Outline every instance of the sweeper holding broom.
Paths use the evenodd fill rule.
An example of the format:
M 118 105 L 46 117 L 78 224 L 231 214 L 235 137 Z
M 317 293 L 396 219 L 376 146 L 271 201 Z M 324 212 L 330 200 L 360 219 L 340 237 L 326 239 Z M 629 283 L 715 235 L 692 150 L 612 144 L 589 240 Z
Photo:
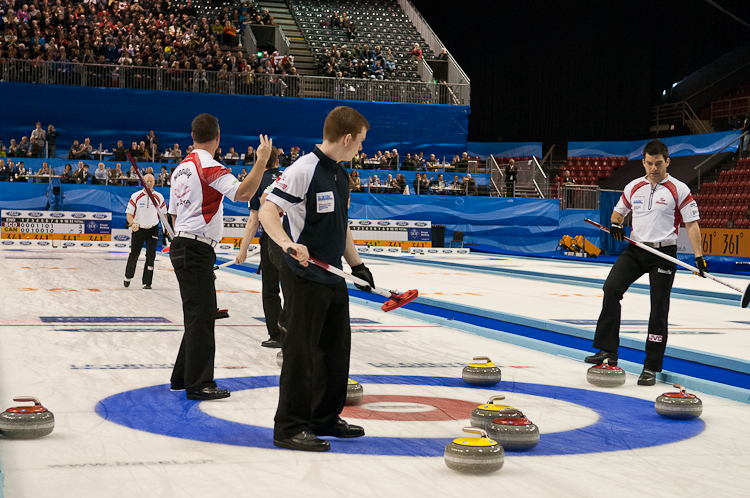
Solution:
M 629 245 L 616 261 L 605 282 L 603 306 L 596 328 L 594 347 L 601 350 L 596 354 L 585 358 L 586 363 L 602 364 L 606 358 L 610 365 L 616 365 L 618 360 L 619 332 L 621 313 L 620 301 L 630 285 L 647 272 L 650 279 L 651 308 L 646 345 L 646 357 L 643 370 L 638 381 L 639 385 L 655 385 L 656 373 L 661 371 L 668 333 L 668 317 L 670 296 L 676 270 L 677 237 L 680 224 L 684 222 L 695 257 L 696 269 L 701 276 L 705 276 L 707 269 L 702 253 L 698 208 L 686 184 L 668 175 L 669 157 L 667 146 L 658 140 L 654 140 L 645 145 L 643 163 L 646 175 L 630 182 L 626 187 L 612 214 L 609 233 L 620 242 L 626 239 L 622 225 L 625 217 L 629 212 L 633 213 L 631 239 L 636 242 Z
M 322 144 L 311 153 L 301 157 L 277 179 L 259 212 L 259 219 L 266 232 L 283 250 L 285 260 L 280 269 L 281 279 L 289 284 L 284 306 L 287 332 L 282 339 L 284 359 L 280 380 L 279 402 L 275 418 L 273 445 L 283 448 L 306 451 L 328 451 L 331 445 L 317 436 L 348 438 L 364 436 L 364 428 L 348 424 L 338 416 L 345 405 L 349 368 L 351 335 L 347 285 L 341 277 L 308 262 L 311 255 L 334 268 L 340 269 L 342 255 L 352 269 L 352 273 L 370 286 L 357 286 L 364 291 L 375 287 L 372 275 L 360 259 L 348 226 L 348 206 L 349 194 L 348 175 L 341 163 L 357 154 L 370 126 L 365 117 L 353 108 L 341 106 L 332 110 L 325 120 Z M 280 213 L 286 213 L 282 224 Z

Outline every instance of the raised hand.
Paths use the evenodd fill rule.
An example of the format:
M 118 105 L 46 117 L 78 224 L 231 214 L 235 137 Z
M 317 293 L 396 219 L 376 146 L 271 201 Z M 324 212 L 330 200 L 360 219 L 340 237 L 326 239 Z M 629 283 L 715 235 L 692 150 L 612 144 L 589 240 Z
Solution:
M 261 161 L 266 162 L 270 156 L 272 147 L 272 139 L 269 139 L 267 135 L 263 135 L 259 135 L 260 140 L 260 144 L 256 151 L 257 157 L 257 161 Z

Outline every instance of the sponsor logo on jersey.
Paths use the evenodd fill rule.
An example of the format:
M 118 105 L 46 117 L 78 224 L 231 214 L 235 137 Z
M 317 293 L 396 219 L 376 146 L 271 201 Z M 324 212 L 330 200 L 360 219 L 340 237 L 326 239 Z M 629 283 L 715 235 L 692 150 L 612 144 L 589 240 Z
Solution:
M 106 219 L 107 217 L 107 215 L 99 213 L 97 213 L 92 216 L 96 219 Z
M 130 239 L 130 237 L 125 235 L 118 235 L 114 237 L 115 240 L 120 241 L 126 241 Z
M 656 201 L 656 204 L 665 205 L 667 205 L 667 203 L 665 199 L 663 198 L 661 198 Z

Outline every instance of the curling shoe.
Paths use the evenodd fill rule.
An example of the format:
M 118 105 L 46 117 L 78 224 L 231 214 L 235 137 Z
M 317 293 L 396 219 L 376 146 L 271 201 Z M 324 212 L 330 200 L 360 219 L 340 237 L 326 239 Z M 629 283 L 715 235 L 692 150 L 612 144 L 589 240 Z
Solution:
M 204 401 L 209 400 L 214 400 L 226 398 L 230 397 L 230 391 L 216 387 L 207 387 L 198 391 L 190 392 L 186 393 L 187 399 L 192 400 Z
M 330 442 L 319 439 L 311 432 L 306 430 L 291 438 L 283 439 L 273 439 L 273 445 L 282 448 L 303 451 L 311 451 L 318 452 L 330 450 Z
M 612 366 L 617 366 L 618 360 L 618 354 L 616 353 L 608 352 L 604 350 L 600 350 L 599 352 L 594 355 L 586 357 L 584 361 L 587 363 L 590 363 L 598 365 L 603 364 L 605 359 L 609 359 L 608 364 Z
M 637 382 L 638 385 L 651 386 L 655 385 L 656 379 L 655 372 L 644 368 Z

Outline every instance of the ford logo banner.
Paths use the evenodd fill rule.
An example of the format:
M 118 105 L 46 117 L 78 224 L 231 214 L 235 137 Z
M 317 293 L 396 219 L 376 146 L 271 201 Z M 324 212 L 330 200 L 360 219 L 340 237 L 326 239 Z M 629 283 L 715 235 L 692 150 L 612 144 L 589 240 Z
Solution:
M 427 225 L 427 223 L 425 222 L 415 222 L 415 226 L 420 227 L 428 226 Z
M 383 248 L 377 247 L 371 249 L 373 250 L 371 251 L 376 252 L 383 252 Z
M 91 247 L 92 245 L 92 244 L 88 242 L 81 243 L 81 246 L 84 247 Z
M 43 213 L 37 212 L 30 212 L 29 215 L 31 217 L 39 217 L 43 216 Z
M 114 247 L 122 248 L 127 247 L 127 245 L 122 243 L 118 243 L 114 245 L 116 246 Z
M 120 241 L 126 241 L 130 239 L 130 237 L 125 235 L 118 235 L 114 237 L 115 240 Z
M 100 243 L 99 242 L 98 247 L 108 247 L 111 245 L 108 243 Z
M 75 242 L 64 242 L 63 245 L 63 247 L 70 247 L 75 245 Z
M 361 225 L 370 225 L 371 223 L 371 221 L 367 220 L 360 220 L 359 223 Z
M 107 217 L 107 215 L 105 214 L 98 213 L 93 215 L 93 218 L 98 219 L 106 219 Z
M 11 240 L 4 240 L 3 239 L 2 244 L 7 245 L 13 245 L 15 242 Z
M 21 216 L 21 213 L 17 211 L 9 211 L 7 214 L 7 216 L 14 217 Z
M 50 217 L 57 218 L 61 218 L 65 216 L 65 214 L 61 212 L 53 212 L 49 214 Z
M 48 241 L 38 241 L 37 244 L 38 245 L 42 246 L 46 246 L 50 244 Z
M 20 244 L 23 245 L 30 245 L 33 243 L 30 241 L 21 241 Z
M 73 213 L 71 216 L 74 218 L 85 218 L 86 215 L 82 213 Z
M 379 220 L 378 225 L 383 226 L 389 226 L 392 224 L 388 221 L 380 221 Z
M 395 223 L 397 224 L 395 225 L 400 226 L 408 226 L 408 222 L 400 221 L 399 221 Z
M 235 222 L 235 218 L 231 217 L 224 217 L 223 220 L 226 223 L 230 223 Z

